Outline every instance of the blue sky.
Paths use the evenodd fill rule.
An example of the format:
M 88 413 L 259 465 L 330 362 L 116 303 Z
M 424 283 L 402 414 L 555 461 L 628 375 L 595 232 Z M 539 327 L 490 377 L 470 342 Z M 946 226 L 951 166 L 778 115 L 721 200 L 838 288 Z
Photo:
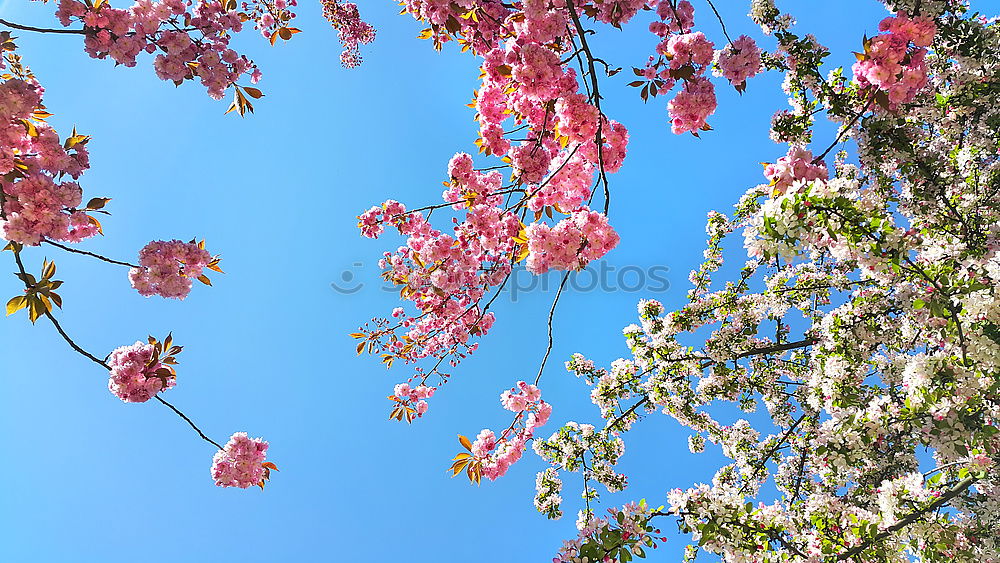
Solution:
M 132 70 L 87 58 L 78 37 L 19 34 L 21 52 L 44 86 L 52 124 L 65 135 L 74 126 L 91 136 L 92 167 L 82 179 L 86 195 L 112 197 L 104 236 L 81 247 L 130 261 L 149 239 L 204 238 L 227 272 L 183 301 L 142 298 L 129 287 L 125 270 L 46 247 L 24 252 L 30 269 L 39 270 L 43 256 L 57 260 L 65 306 L 58 316 L 81 345 L 99 356 L 150 334 L 172 334 L 184 346 L 177 387 L 164 395 L 219 441 L 240 430 L 270 441 L 269 458 L 281 468 L 265 491 L 216 488 L 208 475 L 213 450 L 168 410 L 156 404 L 125 405 L 107 391 L 107 374 L 67 348 L 46 323 L 30 326 L 23 314 L 0 321 L 0 427 L 5 437 L 0 474 L 0 560 L 16 562 L 304 561 L 548 562 L 564 538 L 573 537 L 579 477 L 566 478 L 564 519 L 546 522 L 531 505 L 539 459 L 529 454 L 500 481 L 475 487 L 444 472 L 459 447 L 454 436 L 508 424 L 497 395 L 516 381 L 533 377 L 545 346 L 545 318 L 555 285 L 496 303 L 498 322 L 479 350 L 434 398 L 429 414 L 410 427 L 386 420 L 390 387 L 408 376 L 404 365 L 387 372 L 373 357 L 356 357 L 348 332 L 397 305 L 397 294 L 380 290 L 376 259 L 398 241 L 360 239 L 354 216 L 390 196 L 415 206 L 438 202 L 448 160 L 455 152 L 472 150 L 476 132 L 469 103 L 479 73 L 475 60 L 450 48 L 440 53 L 414 37 L 421 27 L 390 2 L 366 2 L 361 13 L 378 28 L 377 42 L 364 48 L 364 66 L 348 71 L 339 67 L 337 34 L 323 21 L 317 1 L 300 5 L 295 39 L 273 48 L 251 31 L 238 40 L 265 72 L 257 113 L 244 119 L 224 114 L 228 102 L 212 102 L 198 85 L 175 86 L 158 80 L 146 60 Z M 555 347 L 540 386 L 556 410 L 544 436 L 566 421 L 600 422 L 586 385 L 562 370 L 562 361 L 578 350 L 604 365 L 627 352 L 619 329 L 635 320 L 635 302 L 652 296 L 673 307 L 684 303 L 688 271 L 701 261 L 706 211 L 728 211 L 740 193 L 762 180 L 759 163 L 784 154 L 767 136 L 770 115 L 785 106 L 777 74 L 755 78 L 744 96 L 720 87 L 719 109 L 702 139 L 670 134 L 663 98 L 644 104 L 626 83 L 654 46 L 653 36 L 636 23 L 624 31 L 601 30 L 594 50 L 626 72 L 604 82 L 606 112 L 629 127 L 632 141 L 623 171 L 612 177 L 611 218 L 623 241 L 607 258 L 607 267 L 668 267 L 669 288 L 658 291 L 583 291 L 564 294 L 555 318 Z M 667 490 L 709 480 L 720 460 L 717 452 L 691 456 L 683 430 L 663 417 L 650 416 L 631 433 L 621 466 L 632 484 L 622 495 L 603 495 L 607 504 L 642 498 L 661 504 Z M 877 2 L 821 3 L 798 0 L 779 3 L 834 52 L 827 62 L 849 65 L 864 33 L 872 36 L 885 12 Z M 0 17 L 30 25 L 54 25 L 52 3 L 0 2 Z M 720 3 L 730 34 L 762 35 L 745 16 L 746 1 Z M 719 44 L 723 39 L 707 5 L 695 0 L 697 26 Z M 651 560 L 676 561 L 685 538 L 672 534 Z M 2 296 L 18 294 L 18 280 L 0 277 Z M 364 286 L 349 296 L 333 291 L 332 283 Z

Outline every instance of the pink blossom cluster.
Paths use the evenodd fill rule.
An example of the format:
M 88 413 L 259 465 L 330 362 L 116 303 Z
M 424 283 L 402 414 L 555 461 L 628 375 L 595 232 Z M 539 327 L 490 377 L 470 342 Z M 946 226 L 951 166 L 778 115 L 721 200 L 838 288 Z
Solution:
M 738 86 L 745 83 L 745 81 L 759 73 L 761 69 L 761 51 L 753 39 L 745 35 L 742 35 L 718 53 L 717 63 L 723 77 Z
M 884 92 L 888 99 L 889 108 L 893 109 L 912 100 L 919 90 L 928 83 L 928 66 L 925 58 L 927 50 L 936 32 L 936 24 L 931 18 L 919 16 L 912 18 L 901 12 L 894 17 L 888 17 L 880 23 L 879 28 L 883 33 L 870 39 L 859 59 L 852 68 L 858 83 L 863 87 L 872 87 Z
M 609 224 L 605 215 L 591 210 L 584 206 L 552 227 L 544 223 L 534 223 L 527 228 L 528 250 L 527 269 L 532 273 L 541 274 L 553 269 L 570 271 L 584 268 L 590 261 L 599 259 L 616 246 L 621 238 Z
M 408 218 L 416 214 L 406 214 L 405 206 L 399 202 L 394 200 L 388 200 L 380 206 L 374 206 L 358 217 L 359 221 L 358 225 L 362 235 L 369 238 L 378 238 L 384 231 L 385 223 L 399 228 L 401 232 L 410 230 L 410 227 L 403 227 L 402 224 Z
M 375 38 L 376 31 L 374 27 L 361 19 L 357 5 L 350 2 L 339 2 L 335 0 L 322 0 L 323 14 L 338 31 L 338 36 L 343 48 L 340 58 L 342 65 L 346 68 L 354 68 L 361 64 L 362 59 L 358 45 L 371 43 Z
M 802 146 L 792 145 L 789 149 L 787 155 L 778 159 L 776 163 L 764 165 L 764 174 L 771 182 L 775 194 L 783 194 L 796 182 L 808 182 L 814 180 L 826 180 L 828 176 L 828 171 L 824 163 L 820 162 L 814 164 L 812 152 Z
M 649 4 L 655 8 L 660 21 L 650 23 L 649 28 L 650 32 L 662 37 L 667 37 L 671 32 L 678 33 L 688 33 L 694 26 L 694 7 L 688 0 L 681 0 L 677 3 L 672 0 L 655 0 Z
M 548 44 L 565 34 L 567 21 L 564 0 L 553 2 L 549 0 L 525 0 L 520 4 L 524 18 L 510 18 L 508 22 L 517 37 L 529 38 L 541 44 Z
M 671 35 L 657 47 L 657 51 L 668 57 L 670 69 L 676 70 L 689 66 L 702 70 L 711 63 L 715 54 L 714 45 L 701 31 L 675 35 Z
M 85 212 L 77 209 L 82 202 L 82 190 L 76 182 L 57 180 L 65 175 L 76 179 L 90 166 L 85 137 L 77 136 L 63 144 L 57 134 L 50 126 L 33 118 L 33 112 L 41 106 L 43 88 L 33 79 L 10 78 L 0 83 L 0 189 L 3 195 L 3 213 L 6 219 L 0 218 L 0 231 L 5 239 L 29 245 L 37 245 L 44 239 L 74 242 L 93 236 L 99 232 L 96 222 Z
M 698 131 L 707 128 L 707 119 L 716 109 L 717 103 L 713 84 L 704 75 L 714 57 L 714 44 L 700 32 L 695 32 L 669 36 L 657 46 L 657 51 L 668 58 L 671 75 L 684 78 L 682 89 L 668 104 L 667 108 L 671 121 L 672 133 L 679 134 Z
M 116 349 L 110 354 L 106 362 L 110 368 L 109 390 L 124 402 L 134 403 L 145 402 L 152 398 L 157 392 L 174 387 L 176 383 L 176 377 L 172 375 L 161 378 L 156 372 L 165 366 L 159 362 L 150 363 L 153 358 L 154 346 L 150 344 L 138 341 L 130 346 L 123 346 Z
M 490 0 L 481 2 L 466 0 L 403 0 L 402 4 L 407 12 L 411 14 L 418 20 L 430 26 L 425 32 L 426 37 L 433 38 L 436 43 L 442 43 L 453 40 L 457 36 L 468 42 L 475 54 L 480 55 L 491 49 L 500 39 L 501 34 L 505 32 L 504 23 L 511 11 L 506 7 L 504 2 Z M 472 8 L 476 8 L 480 14 L 476 18 L 464 17 Z M 526 14 L 529 10 L 530 2 L 525 5 Z M 534 5 L 543 4 L 539 0 L 535 0 Z M 457 26 L 457 32 L 452 32 Z
M 551 170 L 549 180 L 535 189 L 528 203 L 529 209 L 536 212 L 548 206 L 565 213 L 569 213 L 580 209 L 591 196 L 591 186 L 594 175 L 594 165 L 580 155 L 574 155 L 567 160 L 563 157 L 554 159 L 550 166 Z
M 216 485 L 222 487 L 234 487 L 247 488 L 261 485 L 265 477 L 266 469 L 263 465 L 268 447 L 268 443 L 260 438 L 249 438 L 245 432 L 237 432 L 232 435 L 224 448 L 214 454 L 211 473 Z
M 458 153 L 452 157 L 448 165 L 448 173 L 451 181 L 447 190 L 441 195 L 445 202 L 455 203 L 453 209 L 461 209 L 475 203 L 497 206 L 503 201 L 503 197 L 499 193 L 502 186 L 502 176 L 496 170 L 483 175 L 475 170 L 472 156 L 466 153 Z
M 671 129 L 674 134 L 682 134 L 686 132 L 696 133 L 707 128 L 707 118 L 713 114 L 718 105 L 715 94 L 714 86 L 708 78 L 702 76 L 685 82 L 681 90 L 668 104 L 668 112 L 671 119 Z
M 224 91 L 248 73 L 253 83 L 259 80 L 260 73 L 250 60 L 229 47 L 232 34 L 241 31 L 243 24 L 238 12 L 226 10 L 223 2 L 186 0 L 138 0 L 130 9 L 116 9 L 106 2 L 94 7 L 78 0 L 61 0 L 56 15 L 65 27 L 78 20 L 88 32 L 85 41 L 85 51 L 92 57 L 102 59 L 109 57 L 119 64 L 131 67 L 137 64 L 136 58 L 141 52 L 156 53 L 154 67 L 159 78 L 179 84 L 187 80 L 198 78 L 213 98 L 222 99 Z
M 510 257 L 517 246 L 513 240 L 522 228 L 517 216 L 500 208 L 501 197 L 492 194 L 500 187 L 501 177 L 496 172 L 484 174 L 471 169 L 471 156 L 458 154 L 449 167 L 452 181 L 444 195 L 447 202 L 464 211 L 464 220 L 457 220 L 450 234 L 433 228 L 420 212 L 408 212 L 402 204 L 391 200 L 369 210 L 358 218 L 363 235 L 377 238 L 388 224 L 409 238 L 395 253 L 386 253 L 380 264 L 387 279 L 403 287 L 402 296 L 416 305 L 420 313 L 414 316 L 396 315 L 403 318 L 390 327 L 384 318 L 372 333 L 380 342 L 380 350 L 410 362 L 429 357 L 443 358 L 450 355 L 462 357 L 476 348 L 469 339 L 487 333 L 494 323 L 494 315 L 481 309 L 479 302 L 489 289 L 501 283 L 511 271 Z M 404 338 L 398 338 L 395 334 L 396 328 L 405 331 Z
M 242 2 L 242 8 L 248 19 L 253 20 L 255 29 L 259 30 L 264 38 L 272 39 L 274 34 L 279 32 L 291 20 L 298 16 L 291 10 L 297 6 L 297 0 L 254 0 L 250 2 Z
M 407 383 L 400 383 L 395 386 L 393 395 L 405 404 L 412 405 L 418 417 L 421 416 L 428 410 L 429 406 L 425 399 L 430 398 L 436 391 L 435 387 L 420 385 L 416 387 L 412 387 Z
M 650 23 L 649 30 L 660 39 L 655 50 L 657 56 L 651 56 L 645 67 L 634 69 L 635 74 L 644 80 L 635 81 L 631 86 L 643 86 L 643 100 L 650 95 L 664 95 L 682 81 L 681 89 L 667 105 L 673 134 L 682 134 L 688 132 L 698 136 L 698 131 L 710 129 L 706 119 L 715 112 L 717 105 L 714 85 L 705 75 L 714 60 L 717 64 L 717 73 L 730 81 L 742 93 L 746 79 L 759 73 L 761 69 L 761 51 L 751 37 L 743 35 L 719 52 L 714 49 L 714 44 L 701 32 L 692 32 L 694 12 L 693 6 L 687 1 L 662 0 L 652 5 L 661 21 Z
M 484 80 L 475 100 L 480 130 L 480 147 L 489 154 L 507 154 L 519 180 L 527 184 L 541 184 L 550 173 L 556 173 L 566 158 L 557 158 L 563 152 L 579 152 L 596 169 L 602 156 L 604 171 L 613 172 L 619 169 L 625 156 L 628 136 L 624 126 L 601 115 L 593 104 L 580 93 L 575 71 L 562 63 L 558 54 L 542 43 L 519 41 L 510 43 L 506 48 L 496 48 L 485 55 L 483 66 Z M 511 119 L 527 127 L 526 140 L 515 146 L 505 137 L 504 123 Z M 578 190 L 589 189 L 592 179 L 577 175 Z M 596 146 L 598 130 L 601 134 L 601 147 Z M 555 118 L 551 115 L 554 102 Z M 573 145 L 566 151 L 562 150 L 568 145 Z
M 614 1 L 596 2 L 591 4 L 596 10 L 595 19 L 604 23 L 608 23 L 617 26 L 624 24 L 631 20 L 639 10 L 644 8 L 647 4 L 647 0 L 612 0 Z
M 537 222 L 545 214 L 558 224 L 530 227 L 536 231 L 555 231 L 541 247 L 564 235 L 573 237 L 581 256 L 564 256 L 567 252 L 554 253 L 554 267 L 578 267 L 604 254 L 618 242 L 605 217 L 582 206 L 592 199 L 595 176 L 621 168 L 627 151 L 627 128 L 601 114 L 591 97 L 581 94 L 576 71 L 563 61 L 575 31 L 569 8 L 563 1 L 531 0 L 513 5 L 490 1 L 406 0 L 406 11 L 429 26 L 421 35 L 439 44 L 456 39 L 482 60 L 482 83 L 473 100 L 480 132 L 477 144 L 483 154 L 502 157 L 511 168 L 513 185 L 505 189 L 501 173 L 475 170 L 471 155 L 461 154 L 451 160 L 442 204 L 410 212 L 400 202 L 388 201 L 358 216 L 362 236 L 379 237 L 389 225 L 407 237 L 405 245 L 381 260 L 385 278 L 401 287 L 401 297 L 417 305 L 418 314 L 393 313 L 392 319 L 374 319 L 355 337 L 367 339 L 358 348 L 381 353 L 387 365 L 397 358 L 411 363 L 424 358 L 439 359 L 428 374 L 418 367 L 414 385 L 425 383 L 432 372 L 447 378 L 437 367 L 448 357 L 452 366 L 477 347 L 470 340 L 489 331 L 495 319 L 482 303 L 510 274 L 512 264 L 526 257 L 532 264 L 552 261 L 537 250 L 532 258 L 521 211 L 535 211 Z M 586 15 L 616 23 L 627 21 L 644 4 L 638 0 L 588 6 Z M 458 213 L 451 229 L 434 229 L 420 211 L 449 206 Z M 399 402 L 416 413 L 416 401 L 393 396 Z M 560 223 L 553 214 L 559 212 L 574 215 Z M 510 138 L 508 128 L 518 131 L 516 140 Z
M 128 274 L 132 285 L 142 296 L 159 295 L 166 298 L 184 299 L 189 293 L 193 284 L 192 280 L 202 275 L 203 270 L 212 260 L 212 256 L 195 242 L 169 241 L 153 241 L 144 246 L 139 253 L 139 268 L 132 268 Z
M 483 429 L 471 446 L 472 455 L 481 464 L 482 476 L 494 481 L 505 474 L 511 465 L 521 458 L 528 442 L 534 435 L 534 430 L 547 422 L 552 412 L 552 406 L 541 399 L 541 391 L 535 386 L 520 380 L 516 386 L 501 394 L 501 402 L 505 409 L 517 413 L 516 421 L 497 438 L 493 430 Z

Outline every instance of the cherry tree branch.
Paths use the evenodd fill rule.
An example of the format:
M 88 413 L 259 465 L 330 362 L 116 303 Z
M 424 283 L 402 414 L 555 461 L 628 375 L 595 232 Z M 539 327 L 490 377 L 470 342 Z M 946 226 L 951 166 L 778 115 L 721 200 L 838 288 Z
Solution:
M 716 8 L 712 0 L 706 0 L 708 4 L 714 13 L 720 24 L 723 34 L 726 38 L 731 45 L 733 42 L 727 31 L 724 21 L 720 14 Z
M 22 25 L 2 19 L 0 19 L 0 24 L 15 29 L 41 33 L 64 34 L 74 34 L 87 35 L 91 33 L 91 32 L 85 29 L 63 29 L 41 28 Z
M 140 268 L 140 266 L 130 263 L 109 258 L 99 254 L 70 247 L 48 239 L 43 239 L 42 242 L 56 247 L 69 252 L 93 257 L 108 263 L 136 268 Z
M 571 272 L 567 271 L 564 275 L 551 306 L 548 316 L 547 325 L 548 340 L 546 350 L 540 364 L 538 373 L 534 382 L 536 386 L 540 379 L 549 356 L 553 345 L 553 321 L 554 313 L 563 289 Z
M 599 183 L 602 184 L 605 198 L 604 212 L 607 216 L 610 203 L 610 196 L 603 155 L 603 129 L 604 115 L 601 109 L 601 98 L 596 71 L 594 63 L 595 59 L 586 38 L 586 31 L 583 27 L 572 0 L 567 0 L 566 4 L 581 42 L 581 48 L 586 56 L 589 72 L 594 104 L 598 112 L 598 121 L 595 141 L 597 150 L 599 173 Z
M 173 405 L 162 398 L 158 394 L 153 397 L 162 404 L 169 408 L 187 423 L 198 433 L 201 438 L 215 446 L 222 451 L 223 447 L 219 444 L 203 433 L 203 431 L 187 416 Z
M 80 346 L 68 335 L 54 315 L 49 311 L 45 311 L 44 315 L 52 324 L 60 335 L 74 351 L 94 362 L 106 369 L 110 371 L 110 367 L 106 361 L 95 356 Z M 174 406 L 163 399 L 158 395 L 153 396 L 162 404 L 168 407 L 191 426 L 198 434 L 201 438 L 220 449 L 224 448 L 209 437 L 188 417 L 181 411 Z M 27 289 L 31 287 L 23 278 L 27 273 L 20 256 L 20 250 L 14 248 L 13 251 L 18 268 Z

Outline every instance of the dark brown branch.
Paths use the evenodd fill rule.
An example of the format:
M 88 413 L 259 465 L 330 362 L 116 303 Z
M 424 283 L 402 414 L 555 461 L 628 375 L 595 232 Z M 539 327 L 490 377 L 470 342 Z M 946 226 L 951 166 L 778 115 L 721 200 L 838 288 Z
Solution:
M 706 0 L 708 4 L 711 8 L 719 22 L 723 33 L 729 43 L 732 44 L 733 42 L 727 31 L 724 21 L 720 14 L 711 0 Z
M 837 560 L 841 561 L 848 560 L 860 554 L 891 535 L 916 521 L 925 515 L 931 513 L 962 493 L 979 479 L 974 476 L 969 476 L 959 482 L 928 506 L 912 513 L 860 545 L 837 556 Z
M 624 419 L 631 414 L 638 408 L 648 403 L 649 401 L 649 396 L 647 395 L 640 400 L 614 420 L 612 423 L 607 426 L 607 430 L 611 430 Z
M 50 321 L 62 337 L 69 345 L 75 351 L 106 369 L 111 370 L 110 366 L 105 361 L 94 356 L 75 343 L 67 334 L 61 326 L 61 325 L 51 312 L 47 311 L 46 310 L 45 315 Z
M 91 33 L 88 30 L 84 29 L 62 29 L 40 28 L 18 24 L 2 19 L 0 19 L 0 24 L 15 29 L 34 32 L 60 34 L 72 34 L 87 35 Z
M 586 31 L 583 27 L 572 0 L 567 0 L 566 4 L 581 42 L 581 48 L 586 56 L 592 90 L 592 96 L 595 106 L 598 111 L 598 119 L 596 137 L 597 152 L 599 169 L 599 183 L 602 184 L 605 198 L 604 213 L 608 213 L 610 202 L 610 196 L 603 155 L 603 129 L 604 115 L 601 109 L 601 98 L 595 65 L 595 60 L 586 38 Z
M 815 344 L 818 340 L 811 338 L 806 339 L 794 342 L 752 349 L 736 356 L 736 359 L 739 359 L 756 355 L 767 354 L 801 348 Z
M 875 100 L 877 91 L 873 91 L 867 102 L 860 112 L 855 115 L 838 133 L 831 145 L 824 150 L 821 154 L 812 160 L 812 164 L 817 164 L 823 160 L 834 148 L 861 117 L 870 109 L 871 105 Z
M 223 447 L 203 433 L 188 417 L 170 403 L 163 399 L 158 394 L 153 397 L 162 404 L 169 408 L 186 422 L 198 433 L 201 438 L 215 446 L 221 450 Z
M 539 382 L 553 345 L 553 321 L 554 313 L 563 289 L 571 272 L 567 271 L 564 275 L 550 309 L 547 322 L 548 341 L 545 353 L 540 364 L 538 373 L 534 382 L 535 386 Z
M 91 252 L 73 248 L 47 239 L 43 239 L 42 242 L 64 250 L 68 252 L 90 256 L 108 263 L 136 268 L 140 268 L 140 266 L 126 262 L 116 260 Z

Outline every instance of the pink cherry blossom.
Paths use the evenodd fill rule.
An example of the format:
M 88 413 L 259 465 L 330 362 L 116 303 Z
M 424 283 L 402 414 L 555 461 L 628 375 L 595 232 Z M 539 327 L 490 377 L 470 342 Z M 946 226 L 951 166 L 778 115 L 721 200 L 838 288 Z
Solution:
M 232 435 L 226 445 L 214 455 L 211 473 L 216 485 L 222 487 L 231 487 L 248 488 L 254 486 L 262 486 L 268 470 L 263 464 L 265 462 L 268 443 L 260 438 L 249 438 L 245 432 L 237 432 Z

